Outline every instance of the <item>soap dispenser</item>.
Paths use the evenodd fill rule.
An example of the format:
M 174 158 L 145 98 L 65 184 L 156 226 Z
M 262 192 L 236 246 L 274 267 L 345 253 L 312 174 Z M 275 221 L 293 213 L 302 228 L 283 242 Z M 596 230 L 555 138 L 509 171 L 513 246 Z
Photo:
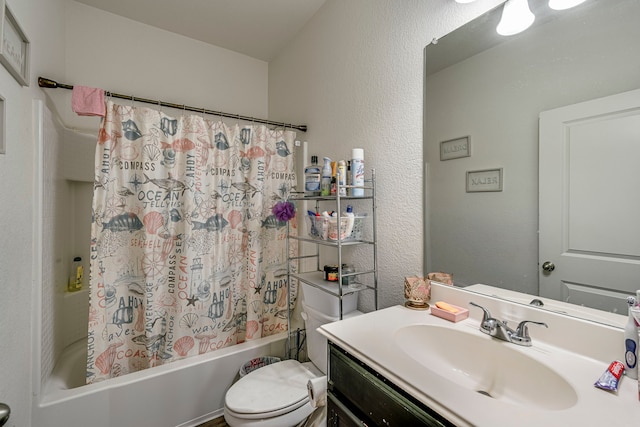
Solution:
M 634 297 L 627 297 L 628 309 L 628 320 L 624 332 L 624 341 L 625 355 L 624 359 L 625 363 L 625 370 L 628 377 L 634 379 L 638 379 L 638 368 L 637 364 L 638 354 L 638 330 L 632 311 L 636 301 Z

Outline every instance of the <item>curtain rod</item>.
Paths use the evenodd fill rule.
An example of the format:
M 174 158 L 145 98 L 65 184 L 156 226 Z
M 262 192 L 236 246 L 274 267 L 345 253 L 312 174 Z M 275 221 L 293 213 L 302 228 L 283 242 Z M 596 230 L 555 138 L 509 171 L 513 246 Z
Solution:
M 247 121 L 270 125 L 279 126 L 299 130 L 303 132 L 307 132 L 307 125 L 295 125 L 282 122 L 273 121 L 235 114 L 227 113 L 189 106 L 161 101 L 142 98 L 105 91 L 105 95 L 121 99 L 130 100 L 136 102 L 141 102 L 155 105 L 201 113 Z M 47 78 L 39 77 L 38 82 L 39 87 L 48 88 L 54 88 L 73 89 L 73 85 L 63 84 Z

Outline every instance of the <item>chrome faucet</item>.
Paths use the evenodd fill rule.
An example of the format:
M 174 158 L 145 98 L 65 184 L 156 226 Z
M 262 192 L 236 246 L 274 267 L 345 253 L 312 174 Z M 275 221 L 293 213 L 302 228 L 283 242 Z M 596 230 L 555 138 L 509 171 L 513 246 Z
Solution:
M 547 324 L 543 322 L 528 321 L 528 320 L 520 322 L 515 330 L 509 327 L 506 321 L 502 321 L 492 317 L 491 313 L 485 308 L 473 302 L 469 302 L 470 305 L 477 307 L 483 310 L 483 317 L 480 326 L 480 331 L 491 336 L 501 340 L 524 346 L 531 346 L 532 344 L 531 338 L 529 335 L 527 324 L 530 323 L 540 325 L 548 328 Z

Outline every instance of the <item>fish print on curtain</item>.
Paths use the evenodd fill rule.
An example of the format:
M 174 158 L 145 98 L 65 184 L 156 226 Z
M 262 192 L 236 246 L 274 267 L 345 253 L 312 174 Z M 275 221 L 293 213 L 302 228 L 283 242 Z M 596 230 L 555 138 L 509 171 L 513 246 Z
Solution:
M 295 132 L 269 129 L 265 126 L 229 126 L 194 115 L 172 118 L 150 108 L 123 106 L 110 102 L 98 136 L 92 217 L 89 333 L 87 371 L 87 383 L 93 383 L 287 330 L 287 223 L 276 220 L 271 211 L 274 204 L 287 198 L 295 183 L 293 145 Z M 291 304 L 295 303 L 297 289 L 291 289 Z M 291 244 L 289 250 L 295 253 L 298 246 Z M 291 232 L 295 231 L 295 220 L 290 222 Z

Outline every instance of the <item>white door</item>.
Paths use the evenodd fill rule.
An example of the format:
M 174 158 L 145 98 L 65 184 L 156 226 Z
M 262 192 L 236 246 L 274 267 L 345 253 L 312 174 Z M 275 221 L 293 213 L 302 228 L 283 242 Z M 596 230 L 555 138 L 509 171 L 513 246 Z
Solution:
M 539 181 L 539 279 L 541 296 L 606 310 L 626 313 L 626 298 L 640 288 L 640 89 L 540 113 Z

